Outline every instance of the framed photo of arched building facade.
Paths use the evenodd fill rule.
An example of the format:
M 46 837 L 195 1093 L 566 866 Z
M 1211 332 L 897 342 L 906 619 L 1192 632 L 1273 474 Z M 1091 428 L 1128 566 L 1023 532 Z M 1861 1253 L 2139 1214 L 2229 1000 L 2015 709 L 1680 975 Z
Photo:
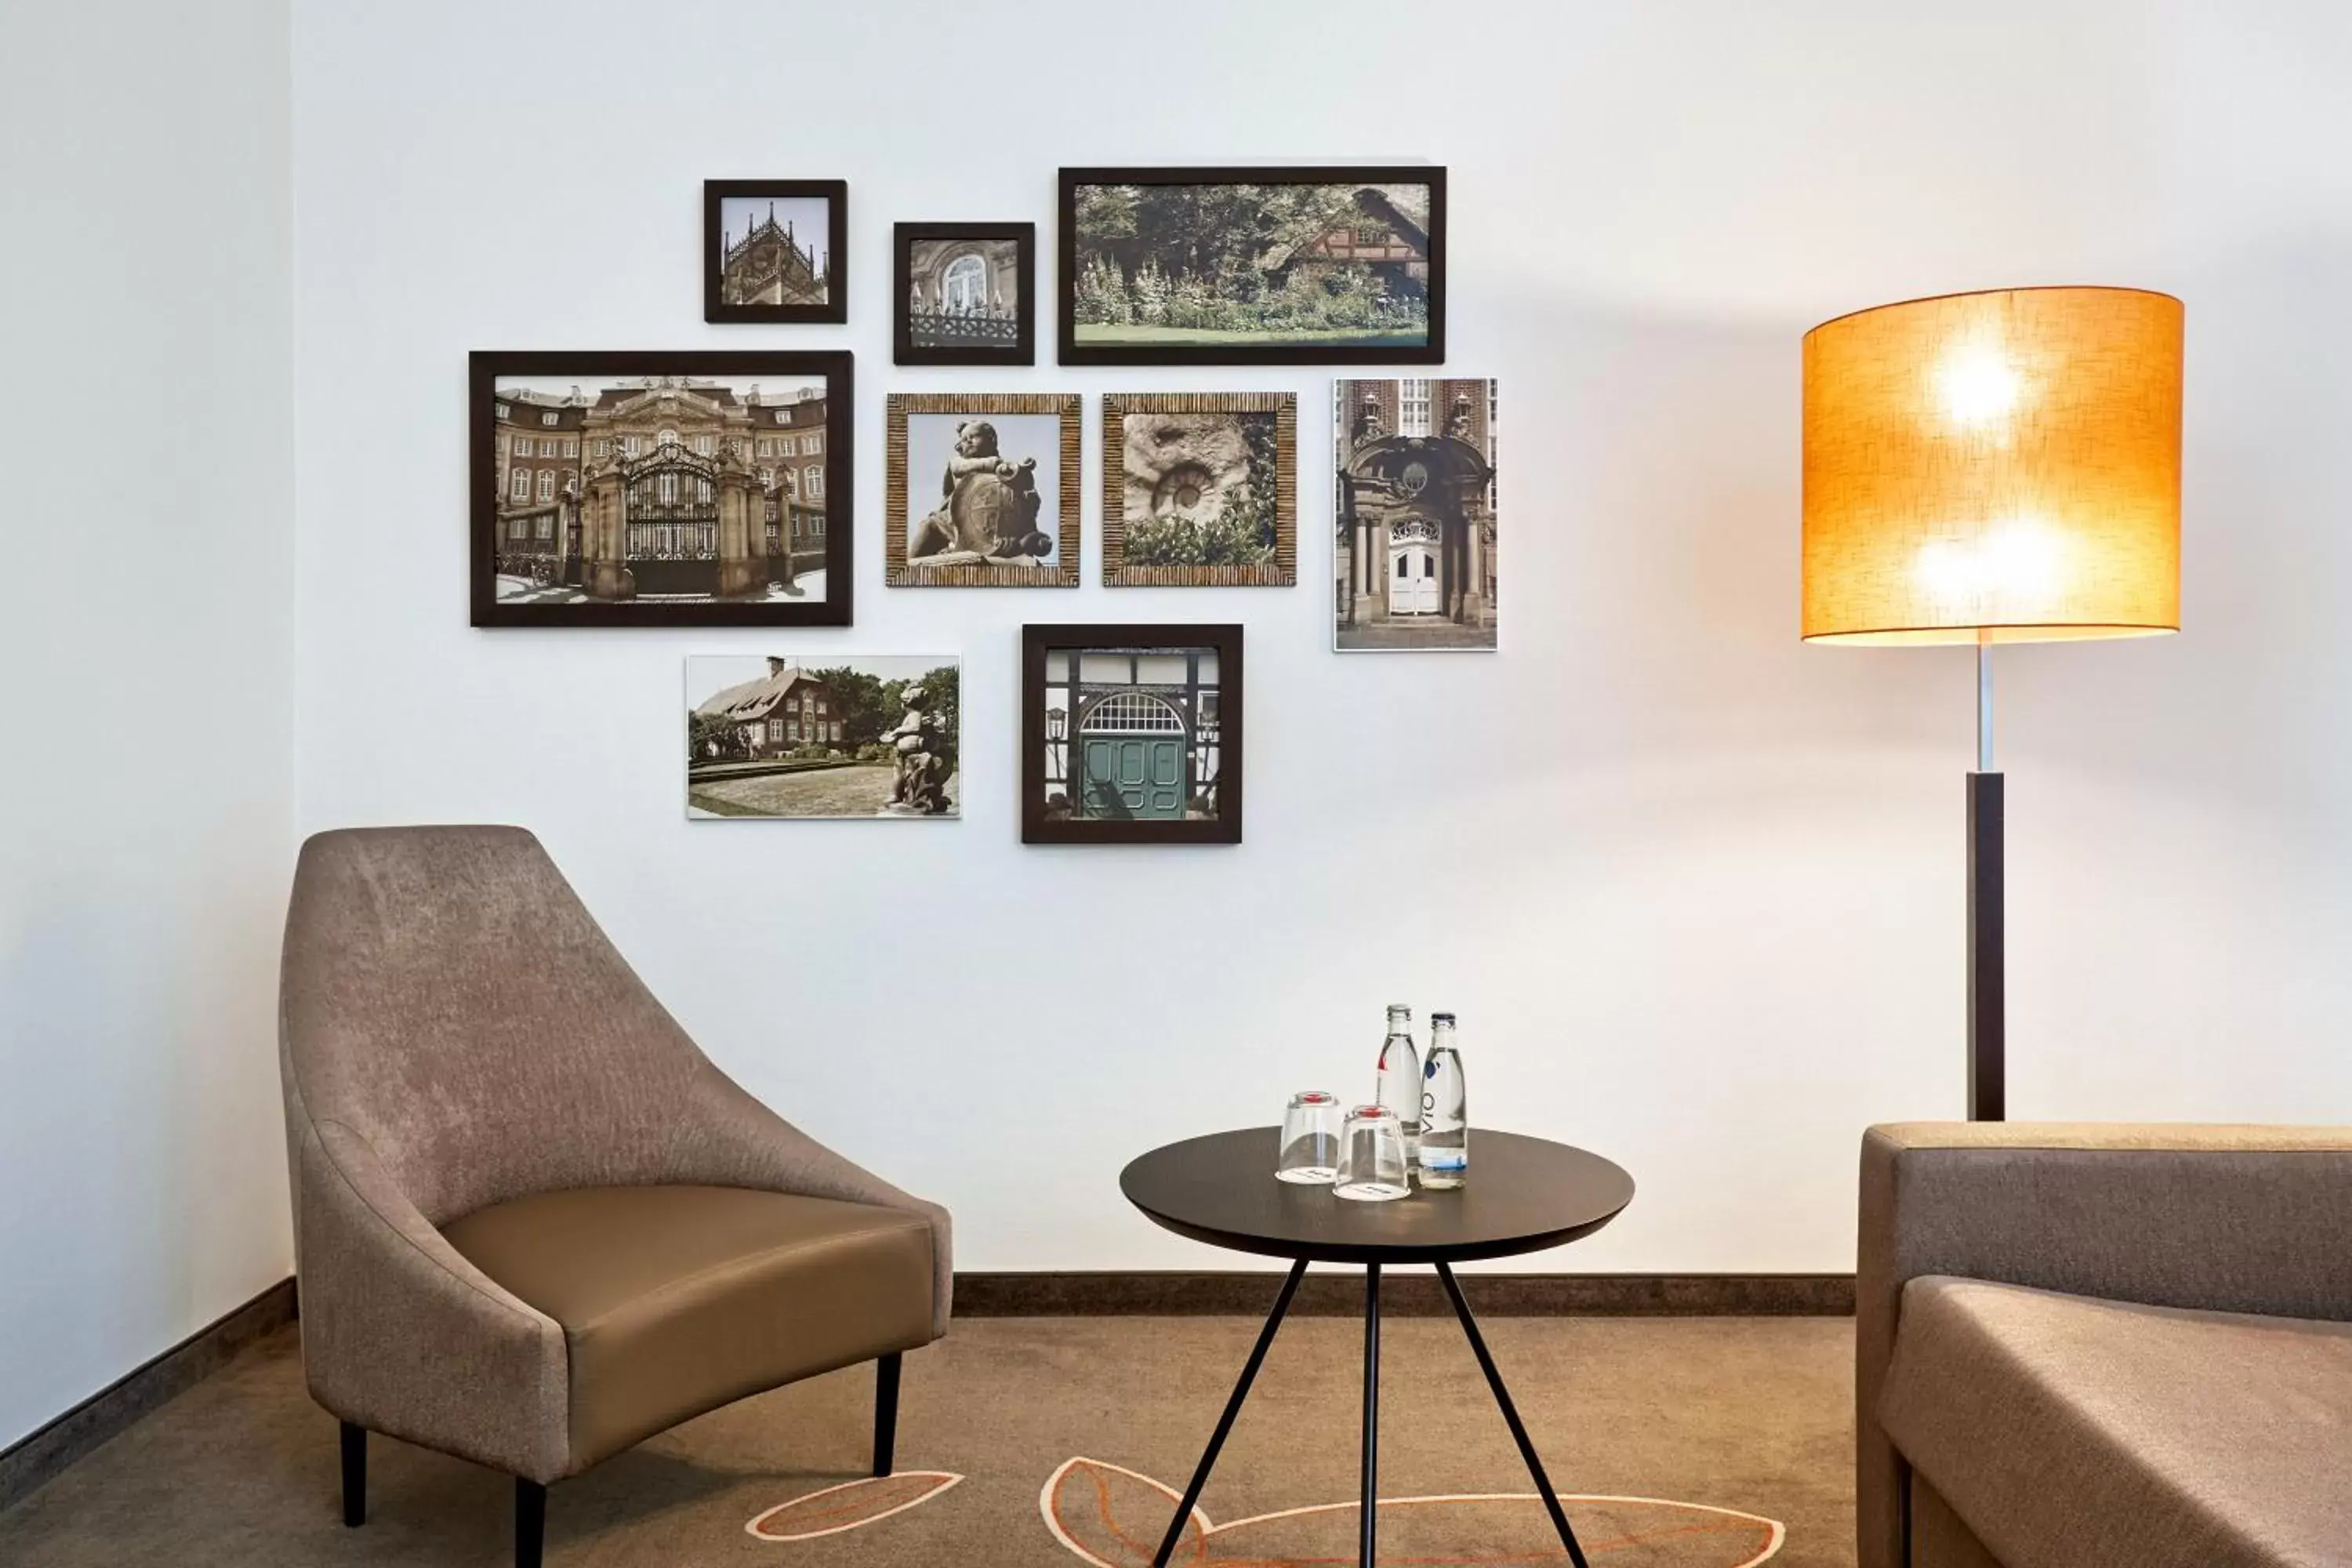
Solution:
M 848 353 L 569 352 L 476 352 L 469 359 L 471 621 L 474 626 L 848 626 L 853 618 L 852 357 Z
M 1035 225 L 1029 223 L 901 223 L 894 227 L 894 363 L 903 365 L 1033 364 L 1034 361 Z
M 1494 380 L 1464 378 L 1342 379 L 1334 383 L 1334 647 L 1339 651 L 1495 651 L 1498 640 L 1496 462 L 1499 405 Z
M 1243 837 L 1244 712 L 1243 628 L 1237 625 L 1026 625 L 1023 643 L 1021 772 L 1023 841 L 1031 844 L 1239 844 Z

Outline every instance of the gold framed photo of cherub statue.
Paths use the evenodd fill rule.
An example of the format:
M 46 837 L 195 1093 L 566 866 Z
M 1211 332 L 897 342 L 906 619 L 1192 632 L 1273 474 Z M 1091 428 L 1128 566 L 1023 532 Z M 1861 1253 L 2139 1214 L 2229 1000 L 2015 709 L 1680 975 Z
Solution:
M 1079 583 L 1081 398 L 1076 394 L 893 394 L 887 399 L 885 581 L 891 586 L 1076 587 Z

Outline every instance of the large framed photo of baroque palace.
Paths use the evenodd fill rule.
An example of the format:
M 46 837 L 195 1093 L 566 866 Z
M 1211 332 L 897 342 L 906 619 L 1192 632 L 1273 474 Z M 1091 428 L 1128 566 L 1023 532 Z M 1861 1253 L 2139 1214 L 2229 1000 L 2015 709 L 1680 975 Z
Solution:
M 565 352 L 475 352 L 469 363 L 471 621 L 475 626 L 849 626 L 853 616 L 853 357 L 848 353 Z

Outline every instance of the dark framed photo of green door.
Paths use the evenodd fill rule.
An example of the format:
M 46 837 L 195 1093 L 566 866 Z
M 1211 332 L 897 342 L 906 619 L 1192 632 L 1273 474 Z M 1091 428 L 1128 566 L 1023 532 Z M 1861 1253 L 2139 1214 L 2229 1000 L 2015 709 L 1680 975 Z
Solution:
M 1243 827 L 1243 629 L 1239 625 L 1032 625 L 1024 626 L 1022 785 L 1023 840 L 1034 844 L 1238 844 Z

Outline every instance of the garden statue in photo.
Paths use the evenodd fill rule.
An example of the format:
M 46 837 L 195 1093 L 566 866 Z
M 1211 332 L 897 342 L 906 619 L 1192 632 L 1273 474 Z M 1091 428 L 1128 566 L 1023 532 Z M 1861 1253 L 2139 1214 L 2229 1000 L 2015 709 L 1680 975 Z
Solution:
M 908 559 L 939 564 L 1030 563 L 1052 552 L 1054 540 L 1036 527 L 1042 500 L 1035 487 L 1035 458 L 1028 458 L 1016 464 L 1000 455 L 997 431 L 988 420 L 972 420 L 958 426 L 954 449 L 942 476 L 942 505 L 911 528 L 907 545 Z
M 955 771 L 954 738 L 943 727 L 921 682 L 908 684 L 900 698 L 908 710 L 898 721 L 878 738 L 895 755 L 896 774 L 889 801 L 882 809 L 882 815 L 943 815 L 954 809 L 945 787 Z

